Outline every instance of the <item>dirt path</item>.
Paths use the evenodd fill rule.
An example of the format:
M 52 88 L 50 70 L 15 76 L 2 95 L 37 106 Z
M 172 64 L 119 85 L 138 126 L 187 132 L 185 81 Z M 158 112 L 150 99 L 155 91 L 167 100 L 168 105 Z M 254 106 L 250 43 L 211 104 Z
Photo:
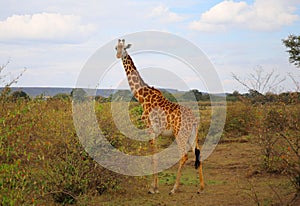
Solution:
M 186 205 L 190 206 L 197 205 L 256 205 L 281 205 L 288 202 L 293 196 L 293 189 L 287 178 L 282 175 L 273 175 L 260 172 L 259 161 L 258 161 L 260 153 L 258 146 L 249 142 L 243 143 L 233 143 L 219 144 L 213 153 L 204 163 L 204 174 L 206 187 L 203 193 L 197 195 L 198 183 L 197 171 L 193 168 L 194 158 L 192 153 L 189 154 L 189 159 L 183 170 L 182 177 L 182 184 L 175 195 L 169 195 L 169 192 L 172 188 L 174 181 L 177 165 L 160 174 L 160 193 L 153 195 L 147 194 L 148 185 L 152 177 L 137 178 L 131 179 L 123 189 L 117 193 L 107 193 L 89 203 L 92 205 Z

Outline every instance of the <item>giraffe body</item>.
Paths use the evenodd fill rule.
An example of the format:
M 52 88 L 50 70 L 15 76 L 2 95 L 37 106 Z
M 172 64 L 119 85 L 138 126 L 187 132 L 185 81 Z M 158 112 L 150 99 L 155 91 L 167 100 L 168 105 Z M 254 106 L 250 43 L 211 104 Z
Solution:
M 123 66 L 124 66 L 130 88 L 134 96 L 142 106 L 143 110 L 142 117 L 147 127 L 152 138 L 150 142 L 152 146 L 154 154 L 156 153 L 155 140 L 159 135 L 166 137 L 175 137 L 181 157 L 178 170 L 175 184 L 170 193 L 173 194 L 178 187 L 181 174 L 181 169 L 188 158 L 187 154 L 189 146 L 195 151 L 196 157 L 195 167 L 199 169 L 200 187 L 199 191 L 204 189 L 204 185 L 202 171 L 202 164 L 200 160 L 200 152 L 198 144 L 198 138 L 197 134 L 198 128 L 198 121 L 190 109 L 176 103 L 171 102 L 165 98 L 159 90 L 146 84 L 140 76 L 131 58 L 127 53 L 126 49 L 132 45 L 125 45 L 125 40 L 119 40 L 116 47 L 117 51 L 117 58 L 122 58 Z M 154 180 L 148 193 L 158 193 L 158 180 L 157 173 L 155 169 L 157 166 L 157 161 L 154 156 L 153 162 L 154 168 Z M 191 139 L 195 141 L 188 141 Z

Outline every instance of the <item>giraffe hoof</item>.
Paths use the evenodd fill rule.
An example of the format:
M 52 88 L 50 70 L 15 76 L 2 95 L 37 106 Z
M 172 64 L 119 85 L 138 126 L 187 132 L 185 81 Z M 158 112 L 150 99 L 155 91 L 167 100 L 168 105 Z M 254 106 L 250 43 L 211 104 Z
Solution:
M 204 188 L 203 190 L 203 188 L 199 189 L 198 188 L 197 194 L 199 194 L 203 193 Z
M 169 193 L 169 195 L 173 195 L 175 192 L 175 190 L 173 188 Z
M 149 189 L 148 194 L 154 194 L 156 193 L 152 190 L 150 190 Z
M 159 192 L 159 191 L 156 187 L 156 189 L 151 188 L 150 190 L 149 188 L 148 194 L 158 194 Z

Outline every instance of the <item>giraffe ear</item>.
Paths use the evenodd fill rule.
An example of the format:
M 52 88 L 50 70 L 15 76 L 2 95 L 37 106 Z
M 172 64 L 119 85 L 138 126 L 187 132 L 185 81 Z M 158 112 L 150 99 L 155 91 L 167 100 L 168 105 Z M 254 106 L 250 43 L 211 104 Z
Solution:
M 132 45 L 133 44 L 128 44 L 125 49 L 129 49 Z
M 117 50 L 117 46 L 115 46 L 115 50 Z

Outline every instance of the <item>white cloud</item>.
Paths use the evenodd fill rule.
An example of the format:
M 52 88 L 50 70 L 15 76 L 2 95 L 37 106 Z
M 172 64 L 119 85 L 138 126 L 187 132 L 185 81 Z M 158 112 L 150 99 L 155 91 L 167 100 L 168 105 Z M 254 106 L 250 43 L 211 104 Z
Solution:
M 159 5 L 151 10 L 149 17 L 154 18 L 158 18 L 161 22 L 166 23 L 179 22 L 185 19 L 183 17 L 179 15 L 174 12 L 170 11 L 171 10 L 167 7 L 162 5 Z
M 29 40 L 62 41 L 80 41 L 88 36 L 95 30 L 95 26 L 91 24 L 82 24 L 80 16 L 70 15 L 65 15 L 57 13 L 39 13 L 31 15 L 13 15 L 0 22 L 0 40 Z
M 299 19 L 299 16 L 294 13 L 296 9 L 296 1 L 292 0 L 288 0 L 284 1 L 280 0 L 255 0 L 253 4 L 249 4 L 245 1 L 236 2 L 231 0 L 225 0 L 209 9 L 209 10 L 201 14 L 200 20 L 191 22 L 189 26 L 190 29 L 204 31 L 217 31 L 224 30 L 232 28 L 241 28 L 254 30 L 259 31 L 270 31 L 277 30 L 284 26 L 287 26 L 292 24 Z

